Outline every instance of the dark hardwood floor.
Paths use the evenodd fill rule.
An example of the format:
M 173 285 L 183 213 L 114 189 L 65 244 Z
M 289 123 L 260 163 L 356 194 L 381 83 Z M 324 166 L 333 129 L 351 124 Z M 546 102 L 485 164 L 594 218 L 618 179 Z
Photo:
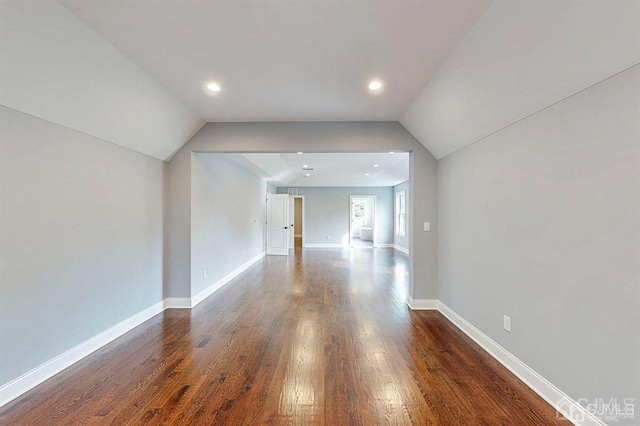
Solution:
M 521 425 L 570 424 L 556 419 L 555 411 L 532 391 L 437 312 L 407 310 L 407 257 L 390 249 L 360 250 L 298 250 L 293 257 L 268 257 L 191 310 L 167 310 L 0 409 L 0 425 L 63 424 L 206 424 L 315 424 L 338 425 L 408 424 L 461 425 Z

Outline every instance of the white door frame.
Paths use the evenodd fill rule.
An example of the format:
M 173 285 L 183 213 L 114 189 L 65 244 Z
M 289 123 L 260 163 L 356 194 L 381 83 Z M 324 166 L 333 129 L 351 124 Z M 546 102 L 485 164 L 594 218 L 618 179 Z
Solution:
M 352 244 L 352 237 L 353 229 L 352 218 L 353 208 L 352 210 L 353 203 L 353 199 L 368 198 L 372 200 L 372 212 L 373 234 L 373 248 L 377 247 L 376 241 L 377 221 L 377 217 L 376 213 L 377 207 L 377 195 L 364 194 L 366 195 L 350 195 L 349 198 L 349 247 L 353 247 Z
M 305 245 L 305 236 L 306 234 L 305 229 L 306 225 L 305 214 L 305 195 L 290 195 L 290 222 L 292 222 L 289 241 L 289 248 L 295 248 L 295 227 L 292 225 L 295 224 L 295 199 L 298 198 L 302 199 L 302 236 L 303 248 Z

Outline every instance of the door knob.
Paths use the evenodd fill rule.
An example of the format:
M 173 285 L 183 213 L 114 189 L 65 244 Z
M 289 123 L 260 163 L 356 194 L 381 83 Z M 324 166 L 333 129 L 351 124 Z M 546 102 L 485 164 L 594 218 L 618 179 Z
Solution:
M 288 229 L 287 225 L 286 227 L 285 225 L 284 229 Z

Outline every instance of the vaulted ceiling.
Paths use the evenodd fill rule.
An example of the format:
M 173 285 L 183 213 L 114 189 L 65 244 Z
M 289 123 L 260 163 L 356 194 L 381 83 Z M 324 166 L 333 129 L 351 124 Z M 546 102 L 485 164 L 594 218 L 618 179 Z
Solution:
M 401 123 L 438 158 L 443 157 L 636 64 L 640 63 L 640 0 L 585 1 L 551 0 L 497 0 L 491 6 L 426 86 L 401 119 Z
M 0 0 L 0 104 L 166 161 L 207 121 L 294 121 L 399 120 L 438 159 L 608 77 L 640 62 L 640 3 L 635 0 L 586 0 L 579 2 L 548 0 L 356 0 L 337 2 L 318 0 L 293 1 L 209 0 L 123 1 L 103 0 Z M 373 77 L 383 81 L 383 89 L 374 95 L 366 87 Z M 205 88 L 212 80 L 221 85 L 221 92 L 212 93 Z
M 427 0 L 273 1 L 220 0 L 202 1 L 139 1 L 61 0 L 62 4 L 82 21 L 175 93 L 194 111 L 208 121 L 317 121 L 398 120 L 420 91 L 483 13 L 491 0 Z M 370 96 L 367 86 L 371 78 L 383 79 L 385 90 L 377 96 Z M 211 80 L 217 81 L 223 89 L 215 96 L 209 96 L 204 85 Z

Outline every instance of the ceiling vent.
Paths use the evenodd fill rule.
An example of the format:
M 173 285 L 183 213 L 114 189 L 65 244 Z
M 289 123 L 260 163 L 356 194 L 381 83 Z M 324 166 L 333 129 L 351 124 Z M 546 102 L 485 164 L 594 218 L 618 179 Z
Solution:
M 298 188 L 288 188 L 288 195 L 298 195 Z

